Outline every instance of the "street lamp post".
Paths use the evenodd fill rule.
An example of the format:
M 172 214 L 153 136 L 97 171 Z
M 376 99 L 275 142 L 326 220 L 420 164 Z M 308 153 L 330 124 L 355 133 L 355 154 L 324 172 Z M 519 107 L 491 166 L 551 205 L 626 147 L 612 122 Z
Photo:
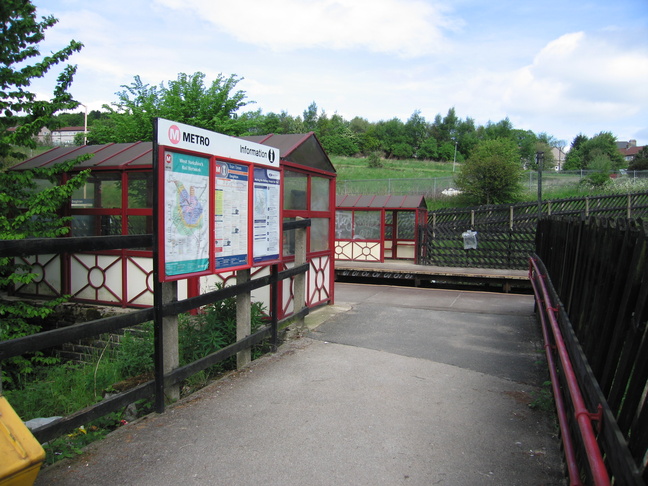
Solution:
M 88 110 L 86 105 L 82 103 L 79 104 L 85 108 L 84 121 L 84 145 L 87 145 L 87 122 Z
M 455 146 L 453 162 L 453 174 L 455 171 L 456 159 L 457 151 L 457 147 L 458 141 L 455 141 Z
M 538 174 L 538 216 L 538 220 L 540 220 L 542 216 L 542 174 L 544 158 L 544 152 L 536 152 L 536 158 Z

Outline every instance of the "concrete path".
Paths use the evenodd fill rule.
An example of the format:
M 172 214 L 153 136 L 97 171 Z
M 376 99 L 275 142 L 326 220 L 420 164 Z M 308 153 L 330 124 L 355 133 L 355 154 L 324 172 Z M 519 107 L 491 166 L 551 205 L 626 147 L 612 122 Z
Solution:
M 277 354 L 267 356 L 167 409 L 166 414 L 153 415 L 123 427 L 76 458 L 42 470 L 36 485 L 305 485 L 564 485 L 558 441 L 552 416 L 529 407 L 543 380 L 541 340 L 532 316 L 533 301 L 531 296 L 336 284 L 336 305 L 317 310 L 307 319 L 312 331 L 283 345 Z

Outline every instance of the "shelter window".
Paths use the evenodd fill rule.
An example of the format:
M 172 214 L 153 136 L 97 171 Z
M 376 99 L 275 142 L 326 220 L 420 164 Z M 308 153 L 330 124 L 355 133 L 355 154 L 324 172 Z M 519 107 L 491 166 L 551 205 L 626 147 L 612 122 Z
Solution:
M 381 237 L 381 221 L 382 211 L 348 211 L 338 210 L 336 213 L 336 239 L 343 239 L 370 240 L 379 240 Z
M 287 170 L 284 173 L 284 210 L 307 210 L 307 191 L 308 175 L 304 173 Z
M 311 218 L 310 239 L 310 252 L 325 251 L 329 249 L 329 218 Z
M 330 179 L 318 177 L 311 177 L 311 211 L 328 211 L 330 204 Z
M 72 209 L 81 208 L 120 208 L 122 205 L 122 198 L 121 173 L 92 173 L 83 186 L 74 191 L 72 198 Z
M 138 209 L 153 207 L 153 188 L 154 186 L 153 173 L 149 171 L 145 172 L 138 172 L 129 174 L 128 181 L 128 207 Z
M 397 238 L 401 240 L 415 240 L 415 216 L 416 216 L 414 212 L 409 212 L 399 211 L 397 217 Z

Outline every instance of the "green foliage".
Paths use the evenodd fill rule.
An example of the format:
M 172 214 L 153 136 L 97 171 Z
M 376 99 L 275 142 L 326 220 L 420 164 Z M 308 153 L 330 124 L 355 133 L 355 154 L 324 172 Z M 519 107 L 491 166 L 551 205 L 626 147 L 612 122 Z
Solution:
M 113 384 L 121 380 L 118 363 L 105 357 L 101 359 L 98 352 L 95 362 L 91 364 L 65 363 L 50 367 L 38 369 L 33 378 L 20 389 L 6 390 L 4 393 L 20 417 L 25 421 L 36 417 L 63 416 L 68 415 L 103 399 L 103 392 Z
M 629 165 L 629 170 L 648 170 L 648 145 L 642 148 L 635 156 Z
M 592 164 L 595 159 L 604 156 L 608 158 L 610 162 L 612 170 L 618 170 L 626 164 L 623 157 L 617 148 L 616 143 L 616 137 L 608 132 L 602 132 L 590 139 L 584 135 L 580 134 L 572 141 L 571 150 L 567 153 L 563 169 L 568 170 L 593 169 Z
M 190 317 L 185 316 L 181 321 L 179 326 L 180 360 L 181 365 L 194 361 L 236 342 L 236 298 L 232 297 L 212 304 L 203 308 L 202 312 L 196 316 Z M 264 306 L 258 302 L 253 302 L 251 309 L 251 325 L 253 333 L 262 326 L 264 315 Z
M 59 210 L 68 200 L 75 189 L 82 186 L 88 174 L 88 171 L 75 174 L 64 186 L 56 184 L 62 173 L 70 169 L 77 161 L 73 161 L 50 169 L 36 169 L 24 171 L 8 171 L 0 172 L 0 239 L 11 240 L 39 237 L 49 238 L 64 235 L 69 231 L 69 218 L 59 217 Z M 65 298 L 59 298 L 36 305 L 27 301 L 13 300 L 4 300 L 0 298 L 0 340 L 14 339 L 32 334 L 39 331 L 41 327 L 33 323 L 34 318 L 46 318 Z M 20 357 L 10 358 L 3 363 L 2 383 L 9 387 L 15 387 L 34 370 L 34 364 L 46 364 L 50 361 L 39 352 L 30 358 Z M 16 285 L 30 284 L 38 275 L 31 273 L 28 265 L 15 262 L 13 258 L 0 258 L 0 289 L 13 290 Z
M 536 391 L 532 391 L 531 393 L 533 400 L 529 405 L 530 408 L 544 412 L 553 412 L 555 409 L 553 394 L 551 386 L 551 381 L 545 381 L 540 389 Z
M 118 368 L 122 377 L 130 377 L 145 374 L 153 371 L 154 367 L 154 336 L 153 323 L 145 323 L 136 331 L 127 331 L 122 338 L 118 350 Z
M 160 117 L 230 135 L 240 135 L 246 132 L 248 127 L 238 121 L 237 110 L 248 104 L 244 91 L 235 91 L 236 86 L 242 79 L 233 74 L 226 79 L 221 73 L 209 86 L 205 86 L 205 74 L 198 72 L 191 75 L 180 73 L 176 80 L 168 82 L 166 87 L 162 82 L 159 87 L 147 85 L 137 75 L 131 85 L 123 85 L 124 90 L 118 93 L 118 101 L 109 106 L 104 106 L 109 112 L 106 119 L 95 122 L 89 134 L 89 143 L 151 141 L 153 137 L 153 118 Z
M 513 140 L 504 138 L 485 141 L 478 145 L 465 163 L 461 167 L 459 174 L 456 180 L 457 186 L 467 195 L 471 197 L 479 204 L 497 204 L 513 202 L 518 198 L 522 188 L 520 182 L 522 171 L 520 160 L 519 151 Z
M 50 120 L 57 111 L 72 109 L 78 107 L 78 102 L 74 101 L 68 90 L 76 70 L 74 66 L 67 65 L 58 76 L 52 99 L 48 101 L 37 100 L 35 94 L 27 90 L 33 79 L 44 77 L 55 65 L 67 60 L 74 53 L 83 48 L 81 43 L 72 41 L 65 47 L 42 58 L 38 45 L 44 38 L 46 30 L 57 23 L 57 19 L 51 16 L 45 17 L 39 22 L 36 17 L 36 8 L 31 2 L 23 0 L 3 0 L 0 6 L 0 63 L 3 67 L 0 72 L 0 168 L 13 158 L 20 159 L 25 155 L 15 147 L 36 147 L 33 138 Z M 29 64 L 29 60 L 35 60 L 34 64 Z M 12 132 L 7 129 L 16 127 Z
M 25 157 L 24 148 L 35 148 L 34 136 L 51 121 L 57 111 L 76 108 L 78 104 L 68 92 L 76 67 L 66 66 L 58 77 L 51 101 L 37 100 L 35 95 L 26 89 L 33 79 L 43 77 L 54 67 L 82 48 L 82 44 L 72 40 L 66 47 L 39 60 L 40 52 L 38 45 L 44 38 L 44 31 L 58 22 L 51 16 L 37 22 L 34 4 L 23 0 L 4 0 L 0 8 L 0 57 L 3 67 L 0 72 L 0 167 Z M 69 183 L 61 186 L 55 185 L 62 173 L 72 166 L 65 164 L 56 169 L 37 169 L 25 171 L 0 172 L 0 239 L 20 239 L 38 237 L 55 237 L 68 233 L 67 220 L 59 217 L 59 209 L 69 198 L 73 190 L 82 184 L 87 174 L 82 173 L 72 178 Z M 32 334 L 40 328 L 28 320 L 47 316 L 61 300 L 52 301 L 37 307 L 26 302 L 0 300 L 0 341 Z M 47 363 L 51 360 L 39 353 L 30 359 L 21 356 L 3 362 L 2 382 L 14 387 L 34 370 L 34 364 Z M 15 264 L 13 259 L 1 258 L 0 263 L 0 289 L 11 290 L 16 284 L 29 284 L 36 276 L 29 272 L 29 267 Z M 44 181 L 50 185 L 37 185 L 37 180 Z M 36 60 L 30 66 L 29 60 Z
M 368 165 L 368 167 L 373 169 L 377 168 L 381 168 L 383 167 L 382 160 L 379 153 L 377 152 L 371 152 L 368 157 L 367 159 Z

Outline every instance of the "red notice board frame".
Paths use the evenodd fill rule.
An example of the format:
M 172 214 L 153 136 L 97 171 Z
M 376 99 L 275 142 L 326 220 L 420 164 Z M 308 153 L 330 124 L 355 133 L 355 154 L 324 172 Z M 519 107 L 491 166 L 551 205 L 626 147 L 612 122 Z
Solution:
M 154 151 L 157 192 L 156 210 L 158 263 L 157 270 L 159 281 L 165 282 L 256 267 L 281 262 L 282 236 L 282 207 L 283 177 L 278 149 L 249 142 L 184 124 L 158 118 L 155 125 L 156 147 Z M 261 168 L 275 180 L 264 185 L 264 191 L 256 190 L 254 173 Z M 265 244 L 264 250 L 271 252 L 256 258 L 255 253 L 255 236 L 259 245 Z M 264 221 L 268 228 L 268 237 L 263 241 L 262 225 Z M 255 219 L 255 208 L 265 210 L 263 214 Z M 263 198 L 261 202 L 254 197 Z

